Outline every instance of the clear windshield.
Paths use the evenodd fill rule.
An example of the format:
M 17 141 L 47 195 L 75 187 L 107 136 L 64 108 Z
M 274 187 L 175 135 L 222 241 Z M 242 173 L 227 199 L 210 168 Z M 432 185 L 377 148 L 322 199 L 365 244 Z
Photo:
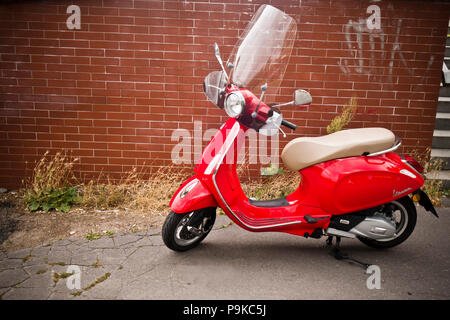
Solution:
M 220 95 L 220 91 L 224 88 L 226 84 L 226 80 L 223 71 L 213 71 L 206 76 L 204 82 L 204 92 L 208 99 L 220 108 L 223 108 L 224 95 Z
M 272 98 L 277 94 L 283 78 L 295 40 L 297 27 L 293 18 L 273 6 L 267 5 L 263 5 L 258 10 L 248 25 L 236 44 L 228 61 L 234 65 L 231 77 L 232 82 L 240 87 L 244 87 L 256 94 L 260 91 L 261 85 L 267 83 L 268 87 L 265 100 Z

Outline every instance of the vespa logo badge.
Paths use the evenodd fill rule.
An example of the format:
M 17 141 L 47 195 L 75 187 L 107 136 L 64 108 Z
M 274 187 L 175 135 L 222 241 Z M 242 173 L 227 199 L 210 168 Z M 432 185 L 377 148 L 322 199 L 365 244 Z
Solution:
M 405 189 L 401 191 L 396 191 L 394 188 L 393 193 L 393 197 L 395 197 L 404 193 L 413 189 L 409 188 L 406 188 L 408 189 Z

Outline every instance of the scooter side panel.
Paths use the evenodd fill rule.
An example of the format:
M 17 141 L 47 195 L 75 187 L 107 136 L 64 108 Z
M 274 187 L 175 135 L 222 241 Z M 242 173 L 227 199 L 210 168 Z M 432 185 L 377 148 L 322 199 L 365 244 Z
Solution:
M 316 206 L 318 205 L 330 214 L 342 214 L 374 207 L 402 197 L 420 188 L 424 182 L 423 177 L 401 162 L 400 158 L 394 152 L 372 157 L 360 156 L 333 160 L 303 169 L 301 173 L 306 185 L 315 187 L 304 190 L 307 194 L 302 200 L 303 204 Z
M 182 213 L 189 212 L 200 209 L 208 207 L 218 207 L 217 201 L 216 201 L 211 193 L 197 177 L 198 176 L 193 176 L 181 185 L 171 200 L 170 205 L 171 210 L 176 213 Z
M 214 148 L 212 144 L 207 147 L 207 154 L 213 154 L 214 150 L 218 152 L 211 157 L 212 161 L 206 162 L 204 156 L 196 168 L 197 176 L 211 192 L 218 204 L 233 222 L 245 229 L 256 232 L 271 231 L 278 231 L 304 235 L 306 231 L 310 234 L 317 228 L 322 228 L 328 225 L 330 216 L 320 208 L 303 206 L 297 198 L 289 198 L 289 206 L 273 207 L 259 207 L 251 204 L 241 187 L 237 171 L 237 154 L 242 145 L 247 128 L 241 125 L 236 127 L 236 119 L 229 119 L 215 136 L 215 140 L 224 142 L 222 144 L 217 143 Z M 309 223 L 305 220 L 304 215 L 309 215 L 320 219 L 315 223 Z M 225 139 L 218 139 L 221 133 Z M 216 155 L 219 160 L 215 162 Z

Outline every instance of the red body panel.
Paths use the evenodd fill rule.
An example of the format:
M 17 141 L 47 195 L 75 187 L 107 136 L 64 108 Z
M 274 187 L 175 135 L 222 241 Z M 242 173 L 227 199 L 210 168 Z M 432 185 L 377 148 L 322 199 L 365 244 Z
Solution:
M 298 190 L 296 191 L 302 202 L 306 205 L 324 208 L 327 213 L 334 215 L 352 212 L 377 206 L 402 197 L 420 188 L 424 182 L 422 176 L 401 162 L 400 157 L 394 153 L 388 153 L 371 157 L 364 156 L 352 157 L 333 160 L 318 164 L 301 170 L 302 181 Z M 404 170 L 409 171 L 408 175 L 400 172 Z
M 196 176 L 193 176 L 180 186 L 171 200 L 170 205 L 171 210 L 177 213 L 182 213 L 189 212 L 200 209 L 208 207 L 217 207 L 218 205 L 211 193 L 198 179 Z M 196 185 L 189 191 L 189 192 L 182 196 L 183 192 L 187 186 L 192 183 Z M 199 182 L 195 184 L 195 180 Z
M 376 156 L 361 156 L 337 159 L 314 165 L 301 170 L 302 180 L 297 190 L 285 198 L 290 205 L 278 207 L 263 207 L 252 205 L 241 188 L 236 168 L 237 154 L 244 140 L 247 127 L 231 117 L 219 130 L 204 150 L 201 158 L 195 169 L 197 175 L 189 179 L 177 192 L 171 202 L 171 207 L 174 212 L 181 213 L 212 206 L 220 206 L 231 220 L 243 228 L 252 231 L 277 231 L 301 235 L 310 234 L 317 228 L 326 228 L 332 215 L 344 214 L 377 206 L 404 196 L 420 188 L 424 182 L 423 177 L 401 161 L 400 157 L 392 152 Z M 193 178 L 201 181 L 181 199 L 180 195 Z M 305 215 L 316 218 L 317 222 L 309 223 L 305 220 Z

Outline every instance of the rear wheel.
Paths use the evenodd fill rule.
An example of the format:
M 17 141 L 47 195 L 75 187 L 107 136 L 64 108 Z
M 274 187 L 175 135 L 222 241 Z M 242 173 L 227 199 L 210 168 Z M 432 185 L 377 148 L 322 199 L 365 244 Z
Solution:
M 370 239 L 362 237 L 357 237 L 361 242 L 373 248 L 390 248 L 398 245 L 405 241 L 412 233 L 416 225 L 417 215 L 416 209 L 412 200 L 407 196 L 404 197 L 391 202 L 383 206 L 383 209 L 375 214 L 381 215 L 385 218 L 390 220 L 395 224 L 396 230 L 394 237 L 386 239 Z
M 162 238 L 167 247 L 175 251 L 186 251 L 195 247 L 206 237 L 211 230 L 214 224 L 216 216 L 216 208 L 206 208 L 181 214 L 171 211 L 165 221 L 162 230 Z

